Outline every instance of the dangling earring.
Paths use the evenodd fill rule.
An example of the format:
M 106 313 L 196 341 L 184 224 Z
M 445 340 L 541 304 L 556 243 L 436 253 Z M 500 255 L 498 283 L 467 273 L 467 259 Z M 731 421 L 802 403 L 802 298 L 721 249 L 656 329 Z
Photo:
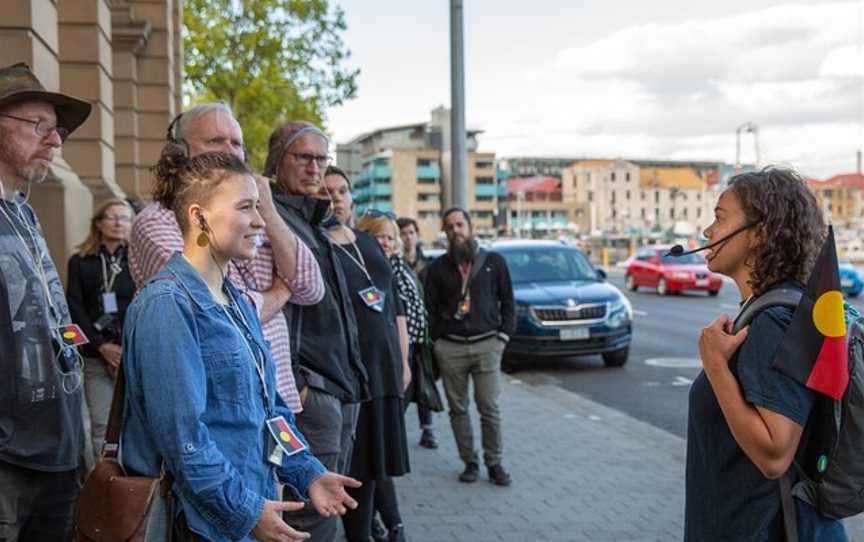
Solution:
M 197 237 L 196 239 L 196 243 L 199 247 L 204 248 L 208 246 L 209 244 L 209 237 L 206 232 L 202 231 Z

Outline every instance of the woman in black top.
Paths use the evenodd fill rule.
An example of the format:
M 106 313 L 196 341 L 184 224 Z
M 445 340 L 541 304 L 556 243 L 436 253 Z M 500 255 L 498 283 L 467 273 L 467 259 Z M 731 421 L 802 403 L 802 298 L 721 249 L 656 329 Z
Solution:
M 779 478 L 787 474 L 794 485 L 800 473 L 792 465 L 797 451 L 807 437 L 804 430 L 815 404 L 816 393 L 772 366 L 793 316 L 792 309 L 776 306 L 757 314 L 748 328 L 731 335 L 733 320 L 724 313 L 700 332 L 699 349 L 704 369 L 690 387 L 686 473 L 685 542 L 733 541 L 770 542 L 785 540 Z M 791 170 L 768 168 L 734 176 L 716 204 L 714 221 L 704 232 L 709 241 L 717 243 L 706 255 L 709 270 L 731 277 L 738 287 L 742 304 L 777 287 L 802 291 L 824 238 L 824 221 L 816 200 L 802 179 Z M 794 497 L 799 541 L 839 542 L 847 539 L 841 522 L 823 516 L 805 502 Z
M 373 236 L 345 226 L 350 220 L 353 203 L 348 178 L 340 172 L 324 176 L 325 195 L 332 200 L 334 214 L 340 223 L 328 231 L 344 271 L 358 326 L 361 357 L 368 373 L 371 399 L 361 404 L 357 425 L 355 441 L 349 474 L 363 483 L 361 488 L 349 491 L 358 503 L 357 509 L 348 512 L 343 520 L 348 541 L 366 542 L 369 538 L 375 505 L 374 500 L 376 481 L 402 475 L 409 471 L 403 396 L 411 378 L 408 362 L 408 337 L 403 308 L 395 290 L 393 270 L 388 259 Z M 390 534 L 390 540 L 397 541 L 405 540 L 400 521 Z
M 93 216 L 88 237 L 79 247 L 79 252 L 69 259 L 67 296 L 72 321 L 80 326 L 89 342 L 81 348 L 85 361 L 84 381 L 86 397 L 91 420 L 91 433 L 94 456 L 99 456 L 104 438 L 113 390 L 114 378 L 120 365 L 122 328 L 125 312 L 135 293 L 135 287 L 129 272 L 126 250 L 133 214 L 131 207 L 124 200 L 112 199 L 100 204 Z

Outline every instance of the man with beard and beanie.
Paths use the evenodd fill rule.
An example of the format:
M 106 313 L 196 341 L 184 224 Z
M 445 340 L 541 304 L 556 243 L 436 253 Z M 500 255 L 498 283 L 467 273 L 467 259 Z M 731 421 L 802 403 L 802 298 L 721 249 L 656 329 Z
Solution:
M 449 243 L 447 253 L 430 263 L 426 270 L 425 297 L 429 318 L 431 335 L 450 410 L 451 425 L 465 469 L 459 477 L 460 481 L 468 483 L 477 481 L 479 470 L 478 454 L 475 449 L 469 411 L 469 375 L 473 380 L 476 401 L 481 421 L 484 459 L 491 482 L 501 486 L 510 486 L 511 478 L 501 464 L 503 447 L 499 405 L 501 356 L 515 326 L 514 298 L 509 271 L 503 258 L 498 254 L 482 250 L 474 239 L 470 215 L 463 209 L 454 206 L 443 213 L 442 224 Z
M 92 105 L 65 95 L 46 91 L 27 65 L 17 64 L 0 69 L 0 344 L 3 348 L 0 370 L 0 540 L 59 542 L 68 540 L 72 532 L 74 506 L 78 495 L 84 443 L 81 404 L 81 357 L 65 337 L 71 320 L 63 288 L 33 209 L 27 202 L 31 185 L 45 180 L 53 157 L 67 136 L 87 119 Z
M 265 166 L 265 175 L 277 179 L 273 197 L 279 214 L 313 253 L 321 270 L 325 286 L 324 298 L 315 306 L 287 306 L 284 310 L 290 334 L 296 382 L 300 393 L 303 411 L 296 416 L 298 427 L 308 440 L 312 453 L 331 471 L 344 474 L 349 469 L 360 402 L 369 398 L 367 373 L 360 357 L 357 324 L 351 298 L 356 293 L 348 290 L 345 274 L 324 227 L 330 222 L 338 223 L 329 213 L 329 202 L 316 197 L 322 185 L 322 176 L 329 162 L 328 151 L 329 140 L 321 130 L 308 123 L 290 122 L 274 130 L 269 140 L 269 151 Z M 313 541 L 331 541 L 335 539 L 337 528 L 336 519 L 319 516 L 314 509 L 308 508 L 301 512 L 286 514 L 286 522 L 298 529 L 310 533 Z M 286 487 L 286 500 L 296 500 L 290 493 L 291 489 Z

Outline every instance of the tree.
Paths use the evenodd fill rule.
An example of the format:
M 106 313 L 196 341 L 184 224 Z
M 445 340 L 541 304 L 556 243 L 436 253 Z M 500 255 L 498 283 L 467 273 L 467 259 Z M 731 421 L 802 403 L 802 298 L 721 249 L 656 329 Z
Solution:
M 191 103 L 220 100 L 230 105 L 242 127 L 253 165 L 260 169 L 266 157 L 269 134 L 277 125 L 290 120 L 303 120 L 323 126 L 326 107 L 338 105 L 355 96 L 358 70 L 342 66 L 350 54 L 340 35 L 346 28 L 343 10 L 337 6 L 331 11 L 328 0 L 185 0 L 183 5 L 184 39 L 185 95 Z

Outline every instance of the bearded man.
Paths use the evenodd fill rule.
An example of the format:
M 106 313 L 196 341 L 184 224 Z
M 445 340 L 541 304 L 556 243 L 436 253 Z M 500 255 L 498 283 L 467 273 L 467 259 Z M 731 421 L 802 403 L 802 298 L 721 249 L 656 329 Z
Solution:
M 474 238 L 470 216 L 466 210 L 454 206 L 442 215 L 442 228 L 448 239 L 448 252 L 428 265 L 426 272 L 425 296 L 434 348 L 448 401 L 451 424 L 461 459 L 466 467 L 458 478 L 465 483 L 475 482 L 479 474 L 479 457 L 475 448 L 469 410 L 468 382 L 473 379 L 475 398 L 481 421 L 483 457 L 491 482 L 501 486 L 510 486 L 511 478 L 502 465 L 503 444 L 499 406 L 501 357 L 515 326 L 514 298 L 510 276 L 504 259 L 498 254 L 481 249 Z

